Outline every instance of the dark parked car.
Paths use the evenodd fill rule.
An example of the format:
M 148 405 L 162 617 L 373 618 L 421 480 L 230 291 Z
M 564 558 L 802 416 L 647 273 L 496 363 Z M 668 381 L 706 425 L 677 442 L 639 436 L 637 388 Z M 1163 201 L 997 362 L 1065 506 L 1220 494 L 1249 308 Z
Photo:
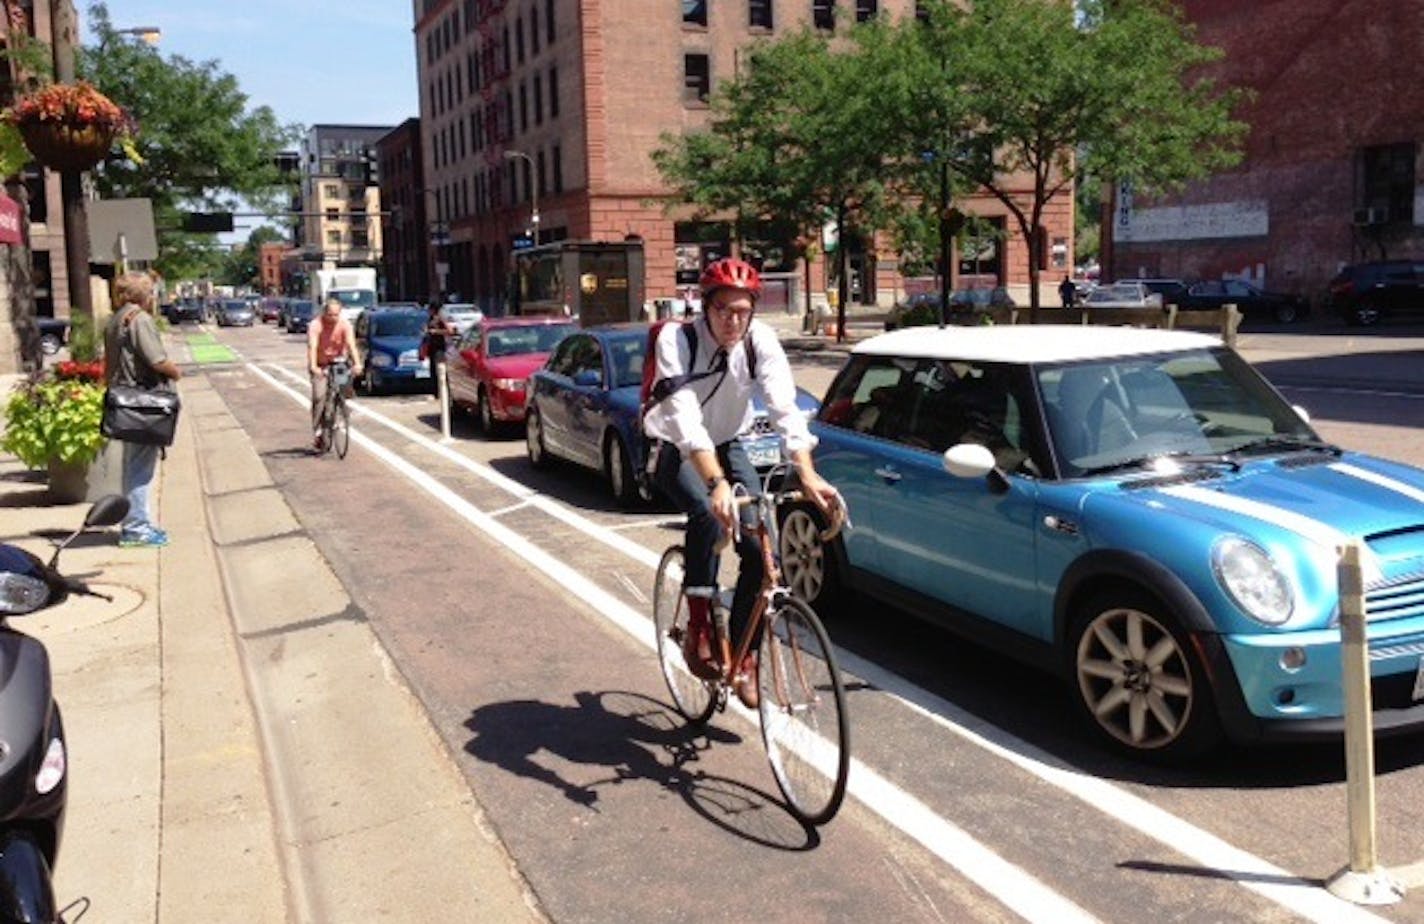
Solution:
M 216 319 L 219 326 L 252 326 L 255 322 L 255 312 L 251 304 L 247 300 L 231 299 L 220 302 L 215 312 Z
M 1398 260 L 1362 263 L 1345 266 L 1329 283 L 1328 305 L 1349 323 L 1364 326 L 1372 325 L 1384 318 L 1392 315 L 1424 311 L 1424 262 Z
M 69 328 L 69 320 L 49 317 L 37 317 L 36 321 L 40 336 L 41 349 L 45 355 L 54 355 L 68 342 Z
M 293 300 L 286 305 L 285 312 L 285 330 L 289 333 L 303 333 L 307 331 L 311 320 L 315 317 L 316 311 L 315 303 L 309 300 Z
M 278 297 L 267 297 L 262 300 L 258 309 L 258 315 L 263 324 L 271 321 L 280 323 L 282 310 L 285 299 Z
M 1266 316 L 1282 323 L 1293 323 L 1307 311 L 1308 305 L 1303 297 L 1288 293 L 1264 291 L 1244 281 L 1231 279 L 1198 282 L 1189 287 L 1179 306 L 1184 309 L 1210 309 L 1219 308 L 1227 304 L 1235 304 L 1245 317 Z
M 369 393 L 376 393 L 395 383 L 415 384 L 427 389 L 431 386 L 430 362 L 419 355 L 427 318 L 426 311 L 400 308 L 396 309 L 367 309 L 362 312 L 353 326 L 357 350 L 361 357 L 364 371 L 361 386 Z
M 627 506 L 649 493 L 646 481 L 647 441 L 639 427 L 639 398 L 649 327 L 646 323 L 588 328 L 568 335 L 560 342 L 546 364 L 529 377 L 526 422 L 526 445 L 531 462 L 538 467 L 554 456 L 603 473 L 616 500 Z M 742 438 L 752 464 L 763 470 L 782 460 L 780 438 L 774 430 L 758 396 L 754 399 L 757 415 L 750 432 Z M 798 388 L 797 404 L 808 417 L 820 406 L 815 397 Z
M 182 298 L 170 304 L 168 319 L 171 324 L 179 324 L 185 322 L 199 323 L 206 319 L 202 300 L 198 298 Z

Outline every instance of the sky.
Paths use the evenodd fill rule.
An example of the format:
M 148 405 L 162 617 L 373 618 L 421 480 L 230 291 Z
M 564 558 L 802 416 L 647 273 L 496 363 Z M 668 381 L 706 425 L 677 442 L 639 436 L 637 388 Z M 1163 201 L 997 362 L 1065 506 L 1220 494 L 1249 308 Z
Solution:
M 163 32 L 157 48 L 165 55 L 180 55 L 199 62 L 212 60 L 237 79 L 251 106 L 268 105 L 282 123 L 396 124 L 418 113 L 412 3 L 406 0 L 187 0 L 107 0 L 112 24 L 118 29 L 155 26 Z M 89 0 L 76 0 L 83 21 Z M 85 43 L 94 41 L 86 29 Z

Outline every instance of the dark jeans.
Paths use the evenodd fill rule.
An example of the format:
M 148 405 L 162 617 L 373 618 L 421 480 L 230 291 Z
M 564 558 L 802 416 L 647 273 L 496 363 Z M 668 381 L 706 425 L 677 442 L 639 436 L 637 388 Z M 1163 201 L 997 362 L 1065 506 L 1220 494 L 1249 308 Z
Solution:
M 716 590 L 717 562 L 715 546 L 723 530 L 711 511 L 709 492 L 692 463 L 684 460 L 675 446 L 664 442 L 658 452 L 654 483 L 686 515 L 684 589 L 690 595 L 710 596 Z M 734 594 L 731 618 L 731 643 L 736 646 L 747 623 L 764 574 L 759 544 L 748 528 L 756 524 L 755 509 L 747 506 L 741 510 L 744 529 L 736 550 L 740 560 L 740 571 Z M 761 494 L 761 482 L 741 443 L 735 440 L 716 447 L 716 454 L 732 486 L 742 484 L 753 497 Z

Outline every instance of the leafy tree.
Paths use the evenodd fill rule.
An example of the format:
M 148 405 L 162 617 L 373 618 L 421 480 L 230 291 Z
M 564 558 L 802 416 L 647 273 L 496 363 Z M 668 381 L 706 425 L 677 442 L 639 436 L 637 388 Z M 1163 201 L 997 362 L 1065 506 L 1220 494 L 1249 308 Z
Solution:
M 197 63 L 181 56 L 163 56 L 155 47 L 125 39 L 114 31 L 106 5 L 98 2 L 89 8 L 89 21 L 96 42 L 79 50 L 78 72 L 132 114 L 140 125 L 135 145 L 141 161 L 112 153 L 91 175 L 104 197 L 147 197 L 153 202 L 160 240 L 159 269 L 171 278 L 198 277 L 214 267 L 210 236 L 182 234 L 179 230 L 183 210 L 233 210 L 244 200 L 261 210 L 281 208 L 290 190 L 274 163 L 276 154 L 295 139 L 295 127 L 281 126 L 268 106 L 250 107 L 235 78 L 221 71 L 216 61 Z
M 888 110 L 866 89 L 872 68 L 885 65 L 889 45 L 879 27 L 857 29 L 855 44 L 848 50 L 833 50 L 824 35 L 808 28 L 751 48 L 742 74 L 718 87 L 711 102 L 712 113 L 707 130 L 679 136 L 663 135 L 663 145 L 652 157 L 665 182 L 701 216 L 731 212 L 740 233 L 753 221 L 768 219 L 799 228 L 809 240 L 828 219 L 835 221 L 839 241 L 844 242 L 851 227 L 873 228 L 884 211 L 887 157 L 878 140 Z M 842 334 L 850 286 L 844 246 L 838 246 L 839 324 Z
M 944 0 L 929 0 L 929 22 L 903 21 L 898 29 L 926 31 L 927 41 L 904 46 L 922 56 L 947 46 L 955 62 L 953 78 L 934 85 L 946 110 L 960 113 L 971 128 L 949 159 L 949 166 L 966 182 L 1002 201 L 1030 248 L 1030 312 L 1037 319 L 1044 206 L 1081 176 L 1074 152 L 1087 146 L 1099 176 L 1133 180 L 1142 188 L 1164 190 L 1237 163 L 1246 126 L 1229 116 L 1242 94 L 1194 74 L 1196 68 L 1220 57 L 1220 51 L 1194 43 L 1192 27 L 1170 0 L 1080 0 L 1075 5 L 1055 0 L 978 0 L 962 9 Z M 901 137 L 901 157 L 913 156 L 918 139 Z

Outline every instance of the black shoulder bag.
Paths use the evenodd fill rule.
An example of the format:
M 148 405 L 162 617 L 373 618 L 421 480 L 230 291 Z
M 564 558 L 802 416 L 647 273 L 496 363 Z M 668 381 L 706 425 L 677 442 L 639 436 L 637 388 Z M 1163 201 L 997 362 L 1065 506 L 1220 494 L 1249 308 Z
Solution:
M 106 389 L 100 430 L 105 437 L 127 442 L 165 447 L 173 445 L 181 403 L 176 391 L 156 388 L 111 384 Z M 120 322 L 132 350 L 132 326 L 134 311 Z

